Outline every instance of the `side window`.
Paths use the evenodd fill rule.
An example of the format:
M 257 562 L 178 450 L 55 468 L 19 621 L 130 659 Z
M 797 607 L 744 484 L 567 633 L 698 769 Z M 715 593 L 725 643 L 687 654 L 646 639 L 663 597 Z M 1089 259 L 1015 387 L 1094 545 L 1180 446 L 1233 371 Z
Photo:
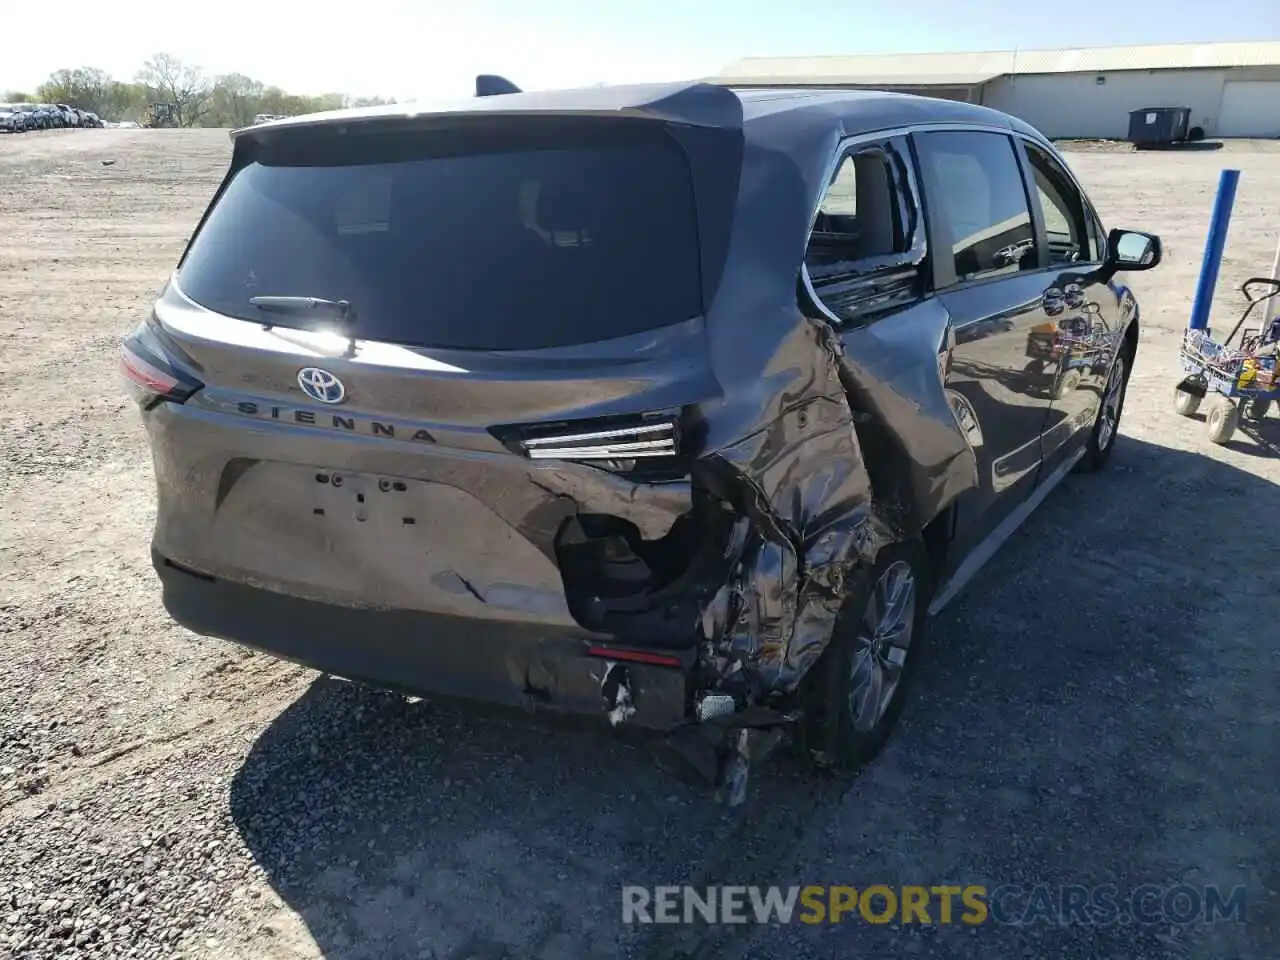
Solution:
M 940 216 L 948 229 L 957 281 L 965 281 L 1038 268 L 1035 237 L 1024 184 L 1012 140 L 1003 134 L 965 131 L 948 131 L 916 134 L 920 160 L 937 190 L 933 216 Z
M 856 267 L 860 263 L 905 252 L 901 215 L 890 157 L 880 148 L 869 148 L 843 157 L 821 203 L 806 252 L 806 264 L 815 283 L 826 274 Z
M 920 267 L 925 255 L 924 235 L 904 141 L 894 140 L 858 146 L 842 157 L 818 209 L 805 254 L 805 267 L 815 295 L 829 312 L 842 320 L 863 320 L 899 307 L 919 294 L 921 281 Z
M 1090 262 L 1101 262 L 1105 259 L 1107 250 L 1107 235 L 1100 221 L 1095 213 L 1090 212 L 1088 216 L 1090 237 Z
M 1025 150 L 1031 165 L 1039 202 L 1044 218 L 1050 266 L 1065 266 L 1097 259 L 1094 252 L 1083 201 L 1068 175 L 1058 162 L 1039 146 L 1025 142 Z

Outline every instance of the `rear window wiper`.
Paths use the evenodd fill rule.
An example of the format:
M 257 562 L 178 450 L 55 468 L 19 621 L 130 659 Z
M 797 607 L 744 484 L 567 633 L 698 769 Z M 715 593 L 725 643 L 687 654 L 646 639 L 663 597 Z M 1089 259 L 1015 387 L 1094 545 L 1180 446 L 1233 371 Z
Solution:
M 300 296 L 254 296 L 249 299 L 249 303 L 265 313 L 275 313 L 293 316 L 312 316 L 319 319 L 336 321 L 345 333 L 355 322 L 355 313 L 349 301 Z M 270 329 L 274 324 L 264 323 L 264 329 Z

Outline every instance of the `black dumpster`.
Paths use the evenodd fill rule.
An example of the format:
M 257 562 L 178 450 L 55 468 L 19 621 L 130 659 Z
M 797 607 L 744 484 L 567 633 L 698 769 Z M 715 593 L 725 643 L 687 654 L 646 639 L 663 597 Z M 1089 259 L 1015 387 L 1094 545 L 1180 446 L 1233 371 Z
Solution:
M 1148 146 L 1170 144 L 1187 140 L 1190 117 L 1190 107 L 1147 107 L 1131 111 L 1128 135 L 1129 141 L 1138 146 Z

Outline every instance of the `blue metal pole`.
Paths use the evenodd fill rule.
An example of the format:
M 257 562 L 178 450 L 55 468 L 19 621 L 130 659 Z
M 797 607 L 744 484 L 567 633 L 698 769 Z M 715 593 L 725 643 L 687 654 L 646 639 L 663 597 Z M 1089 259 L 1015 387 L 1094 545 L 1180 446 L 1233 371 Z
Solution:
M 1221 261 L 1224 249 L 1240 172 L 1232 169 L 1224 169 L 1221 173 L 1209 231 L 1189 322 L 1189 329 L 1207 329 Z

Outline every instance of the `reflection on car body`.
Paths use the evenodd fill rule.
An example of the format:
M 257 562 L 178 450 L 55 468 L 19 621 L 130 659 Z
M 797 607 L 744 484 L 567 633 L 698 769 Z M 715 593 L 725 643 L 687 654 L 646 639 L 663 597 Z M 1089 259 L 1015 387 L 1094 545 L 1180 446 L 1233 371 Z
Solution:
M 1156 237 L 1105 230 L 1055 149 L 1029 125 L 980 106 L 859 91 L 762 93 L 695 83 L 482 97 L 468 107 L 437 112 L 393 106 L 274 121 L 237 131 L 231 169 L 150 316 L 125 342 L 120 362 L 149 432 L 160 496 L 152 550 L 169 612 L 188 628 L 379 685 L 602 715 L 663 734 L 740 798 L 748 761 L 791 732 L 816 762 L 850 770 L 874 755 L 891 731 L 930 620 L 1070 468 L 1099 468 L 1110 454 L 1137 339 L 1137 301 L 1117 280 L 1116 243 L 1146 244 L 1148 269 L 1161 259 Z M 1104 331 L 1075 391 L 1041 396 L 1023 365 L 1038 328 L 1084 317 Z M 332 311 L 307 304 L 349 304 L 354 322 L 336 330 Z

